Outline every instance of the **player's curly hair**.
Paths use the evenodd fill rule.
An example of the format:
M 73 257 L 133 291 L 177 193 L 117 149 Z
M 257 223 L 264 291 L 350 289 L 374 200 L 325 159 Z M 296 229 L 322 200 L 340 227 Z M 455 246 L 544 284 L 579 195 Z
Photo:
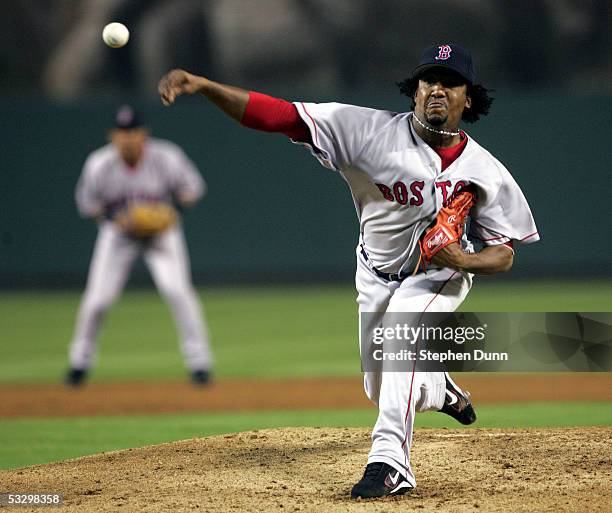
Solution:
M 489 112 L 492 102 L 495 99 L 488 94 L 494 91 L 479 84 L 467 84 L 467 94 L 471 99 L 471 107 L 464 109 L 461 119 L 469 123 L 473 123 L 479 120 L 481 116 L 486 116 Z M 397 84 L 400 90 L 400 93 L 410 98 L 412 109 L 416 108 L 415 107 L 414 95 L 417 88 L 419 79 L 417 78 L 408 78 Z

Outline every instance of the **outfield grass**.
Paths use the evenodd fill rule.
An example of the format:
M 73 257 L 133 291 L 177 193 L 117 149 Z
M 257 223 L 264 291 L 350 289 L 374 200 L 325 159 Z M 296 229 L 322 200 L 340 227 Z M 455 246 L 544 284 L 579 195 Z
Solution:
M 234 432 L 283 426 L 307 426 L 372 427 L 376 418 L 376 412 L 374 408 L 365 410 L 313 411 L 270 411 L 207 413 L 171 415 L 99 417 L 91 418 L 17 419 L 0 422 L 0 468 L 13 468 L 132 447 L 139 447 L 171 441 Z M 473 427 L 480 428 L 507 428 L 612 425 L 612 403 L 529 403 L 506 405 L 485 405 L 478 407 L 478 421 Z M 416 427 L 447 428 L 461 428 L 451 417 L 437 413 L 417 414 Z
M 358 375 L 360 371 L 357 342 L 357 319 L 354 289 L 350 286 L 322 287 L 270 287 L 201 289 L 201 293 L 209 322 L 217 364 L 215 373 L 222 377 L 297 377 Z M 71 337 L 80 292 L 31 292 L 0 293 L 0 317 L 2 324 L 0 351 L 0 383 L 57 382 L 67 367 L 67 345 Z M 99 381 L 179 379 L 185 377 L 182 361 L 177 348 L 177 338 L 169 311 L 153 290 L 129 290 L 111 311 L 101 333 L 101 352 L 94 379 Z M 611 308 L 612 282 L 496 282 L 492 279 L 481 279 L 461 308 L 465 311 L 605 311 Z

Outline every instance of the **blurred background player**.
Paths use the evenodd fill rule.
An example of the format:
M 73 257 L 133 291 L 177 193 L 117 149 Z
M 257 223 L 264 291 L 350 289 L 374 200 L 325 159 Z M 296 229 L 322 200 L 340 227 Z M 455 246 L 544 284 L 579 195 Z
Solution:
M 128 105 L 119 108 L 116 114 L 114 127 L 110 133 L 110 143 L 90 154 L 86 161 L 76 189 L 76 204 L 82 216 L 98 220 L 99 231 L 89 271 L 86 289 L 80 305 L 73 339 L 70 348 L 70 368 L 65 378 L 66 385 L 78 386 L 83 383 L 91 367 L 96 350 L 97 337 L 105 314 L 121 292 L 136 258 L 142 255 L 158 290 L 170 306 L 180 333 L 182 351 L 193 382 L 197 384 L 207 384 L 211 378 L 212 359 L 207 330 L 202 313 L 202 308 L 191 282 L 190 262 L 182 228 L 174 206 L 189 207 L 199 200 L 205 191 L 206 185 L 195 166 L 178 146 L 168 141 L 150 138 L 138 112 Z M 147 224 L 145 232 L 138 224 L 142 221 Z

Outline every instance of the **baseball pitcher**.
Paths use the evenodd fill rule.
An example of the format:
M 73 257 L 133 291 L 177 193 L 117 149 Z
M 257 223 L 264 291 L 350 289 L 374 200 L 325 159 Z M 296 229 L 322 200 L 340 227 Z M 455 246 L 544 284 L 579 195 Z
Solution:
M 412 106 L 409 112 L 398 113 L 337 103 L 293 103 L 222 84 L 179 70 L 173 70 L 160 80 L 159 91 L 164 104 L 171 105 L 180 94 L 201 93 L 230 116 L 249 128 L 286 134 L 295 143 L 305 145 L 324 166 L 339 173 L 349 186 L 359 218 L 360 232 L 356 252 L 357 263 L 356 282 L 360 312 L 372 312 L 373 327 L 382 322 L 385 312 L 407 312 L 419 317 L 424 312 L 454 312 L 468 295 L 474 274 L 491 274 L 508 271 L 513 263 L 515 242 L 526 244 L 540 240 L 530 209 L 517 183 L 501 163 L 459 127 L 460 121 L 474 122 L 488 113 L 492 101 L 486 88 L 477 83 L 471 56 L 466 49 L 446 43 L 426 48 L 418 65 L 399 86 Z M 368 498 L 402 494 L 417 486 L 409 458 L 415 412 L 434 410 L 449 414 L 463 424 L 474 423 L 476 416 L 467 394 L 444 372 L 366 372 L 363 379 L 367 396 L 378 406 L 379 414 L 372 433 L 372 446 L 363 477 L 353 488 L 350 496 Z M 469 237 L 463 230 L 468 216 L 471 220 Z M 472 241 L 478 241 L 482 249 L 475 251 Z
M 212 360 L 207 330 L 203 317 L 201 305 L 191 283 L 189 257 L 178 213 L 174 205 L 191 206 L 204 194 L 206 186 L 197 169 L 180 148 L 171 142 L 149 137 L 138 113 L 131 106 L 123 106 L 117 112 L 110 143 L 90 154 L 86 161 L 76 189 L 76 201 L 79 212 L 98 221 L 99 230 L 90 266 L 86 289 L 80 305 L 74 336 L 70 348 L 70 368 L 65 379 L 67 384 L 77 386 L 84 382 L 95 355 L 97 335 L 106 312 L 120 294 L 136 257 L 142 255 L 158 289 L 169 304 L 180 332 L 181 348 L 193 382 L 197 384 L 207 384 L 211 378 Z

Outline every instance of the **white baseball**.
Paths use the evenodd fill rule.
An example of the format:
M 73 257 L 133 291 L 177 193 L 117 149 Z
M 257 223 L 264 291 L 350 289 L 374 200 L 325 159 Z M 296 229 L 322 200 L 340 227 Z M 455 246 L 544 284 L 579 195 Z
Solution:
M 128 42 L 129 38 L 129 31 L 127 27 L 121 23 L 114 22 L 106 25 L 103 30 L 102 37 L 105 43 L 110 47 L 115 48 L 119 48 L 124 46 Z

